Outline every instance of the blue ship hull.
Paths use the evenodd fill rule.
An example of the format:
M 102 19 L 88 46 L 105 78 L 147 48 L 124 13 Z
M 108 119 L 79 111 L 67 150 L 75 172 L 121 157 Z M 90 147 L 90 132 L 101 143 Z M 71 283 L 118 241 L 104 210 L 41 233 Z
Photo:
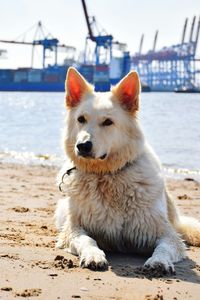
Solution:
M 23 92 L 27 91 L 34 92 L 32 91 L 51 92 L 64 92 L 65 87 L 64 87 L 67 69 L 70 67 L 68 66 L 50 66 L 47 68 L 43 69 L 21 68 L 13 70 L 14 69 L 0 69 L 0 91 L 18 91 Z M 95 85 L 95 90 L 100 91 L 108 91 L 110 88 L 110 80 L 108 75 L 109 73 L 109 69 L 107 65 L 101 66 L 100 72 L 96 73 L 95 80 L 94 79 L 94 65 L 81 65 L 78 69 L 81 74 L 86 78 L 86 80 Z
M 42 69 L 25 68 L 13 69 L 0 69 L 0 91 L 29 91 L 60 92 L 64 92 L 64 86 L 66 75 L 67 70 L 69 66 L 49 66 L 48 68 Z
M 1 83 L 0 81 L 0 91 L 13 91 L 28 92 L 28 91 L 32 92 L 36 91 L 35 92 L 41 91 L 42 92 L 64 92 L 64 82 L 60 83 L 61 82 L 55 83 L 40 82 L 32 83 L 34 82 L 20 83 L 11 82 L 5 83 Z
M 8 91 L 31 92 L 64 92 L 65 88 L 65 83 L 66 73 L 69 67 L 70 66 L 51 66 L 44 69 L 20 68 L 15 70 L 11 69 L 0 69 L 0 91 Z M 85 77 L 88 82 L 92 83 L 95 87 L 95 91 L 109 91 L 111 85 L 115 85 L 121 78 L 109 79 L 109 69 L 108 65 L 102 65 L 94 67 L 93 65 L 81 65 L 78 69 L 81 74 Z M 149 87 L 143 87 L 142 90 L 145 91 L 150 91 Z

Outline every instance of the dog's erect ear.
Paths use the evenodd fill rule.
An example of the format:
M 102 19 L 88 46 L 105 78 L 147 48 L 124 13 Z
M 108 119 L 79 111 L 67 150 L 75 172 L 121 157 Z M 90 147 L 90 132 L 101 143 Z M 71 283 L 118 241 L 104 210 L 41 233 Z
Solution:
M 89 84 L 75 68 L 71 67 L 68 70 L 66 78 L 65 86 L 66 94 L 66 103 L 67 107 L 72 107 L 77 106 L 84 94 L 92 90 L 91 86 Z
M 138 73 L 136 71 L 132 71 L 126 75 L 112 90 L 113 93 L 123 106 L 126 109 L 131 112 L 137 111 L 139 108 L 139 102 L 140 86 L 140 82 Z

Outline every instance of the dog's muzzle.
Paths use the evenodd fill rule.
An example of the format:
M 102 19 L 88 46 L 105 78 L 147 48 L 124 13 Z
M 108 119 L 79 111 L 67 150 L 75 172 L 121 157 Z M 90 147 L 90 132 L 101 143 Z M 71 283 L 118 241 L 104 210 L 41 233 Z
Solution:
M 78 151 L 78 155 L 85 157 L 92 157 L 92 148 L 93 146 L 91 141 L 85 141 L 87 142 L 77 144 L 76 146 Z

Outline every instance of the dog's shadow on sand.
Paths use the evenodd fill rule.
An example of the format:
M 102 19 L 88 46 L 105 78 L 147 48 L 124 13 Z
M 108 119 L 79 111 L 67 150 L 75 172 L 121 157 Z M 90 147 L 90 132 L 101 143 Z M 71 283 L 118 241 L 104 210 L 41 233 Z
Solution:
M 167 280 L 171 279 L 195 283 L 200 283 L 200 277 L 196 271 L 200 271 L 200 266 L 192 260 L 188 258 L 179 263 L 175 264 L 175 268 L 176 274 L 163 274 L 156 272 L 151 273 L 151 271 L 146 273 L 142 271 L 142 267 L 148 257 L 141 256 L 137 255 L 131 255 L 107 253 L 108 260 L 111 267 L 111 271 L 115 273 L 117 276 L 131 278 L 146 278 L 150 280 L 154 278 L 162 278 L 163 280 Z

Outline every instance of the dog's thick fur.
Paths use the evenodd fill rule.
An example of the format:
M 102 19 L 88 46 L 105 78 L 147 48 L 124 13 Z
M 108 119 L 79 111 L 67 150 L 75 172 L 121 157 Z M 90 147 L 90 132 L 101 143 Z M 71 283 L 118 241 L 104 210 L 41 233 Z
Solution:
M 140 85 L 139 78 L 136 72 L 132 71 L 116 86 L 108 93 L 95 93 L 92 88 L 74 68 L 69 68 L 66 83 L 66 98 L 67 114 L 64 141 L 66 153 L 72 165 L 76 167 L 66 179 L 65 183 L 68 197 L 59 201 L 55 214 L 57 227 L 60 232 L 58 238 L 57 247 L 65 248 L 70 252 L 80 257 L 80 266 L 94 269 L 106 269 L 108 264 L 103 250 L 115 251 L 145 253 L 153 254 L 145 263 L 145 267 L 152 268 L 161 267 L 166 272 L 174 272 L 174 267 L 173 263 L 182 260 L 185 256 L 185 247 L 184 240 L 191 245 L 200 246 L 200 223 L 194 219 L 180 216 L 166 189 L 161 167 L 159 161 L 145 139 L 137 118 L 137 113 L 139 109 Z M 89 142 L 91 149 L 85 149 L 87 153 L 79 149 L 79 145 L 85 145 Z M 65 165 L 61 175 L 72 166 Z

